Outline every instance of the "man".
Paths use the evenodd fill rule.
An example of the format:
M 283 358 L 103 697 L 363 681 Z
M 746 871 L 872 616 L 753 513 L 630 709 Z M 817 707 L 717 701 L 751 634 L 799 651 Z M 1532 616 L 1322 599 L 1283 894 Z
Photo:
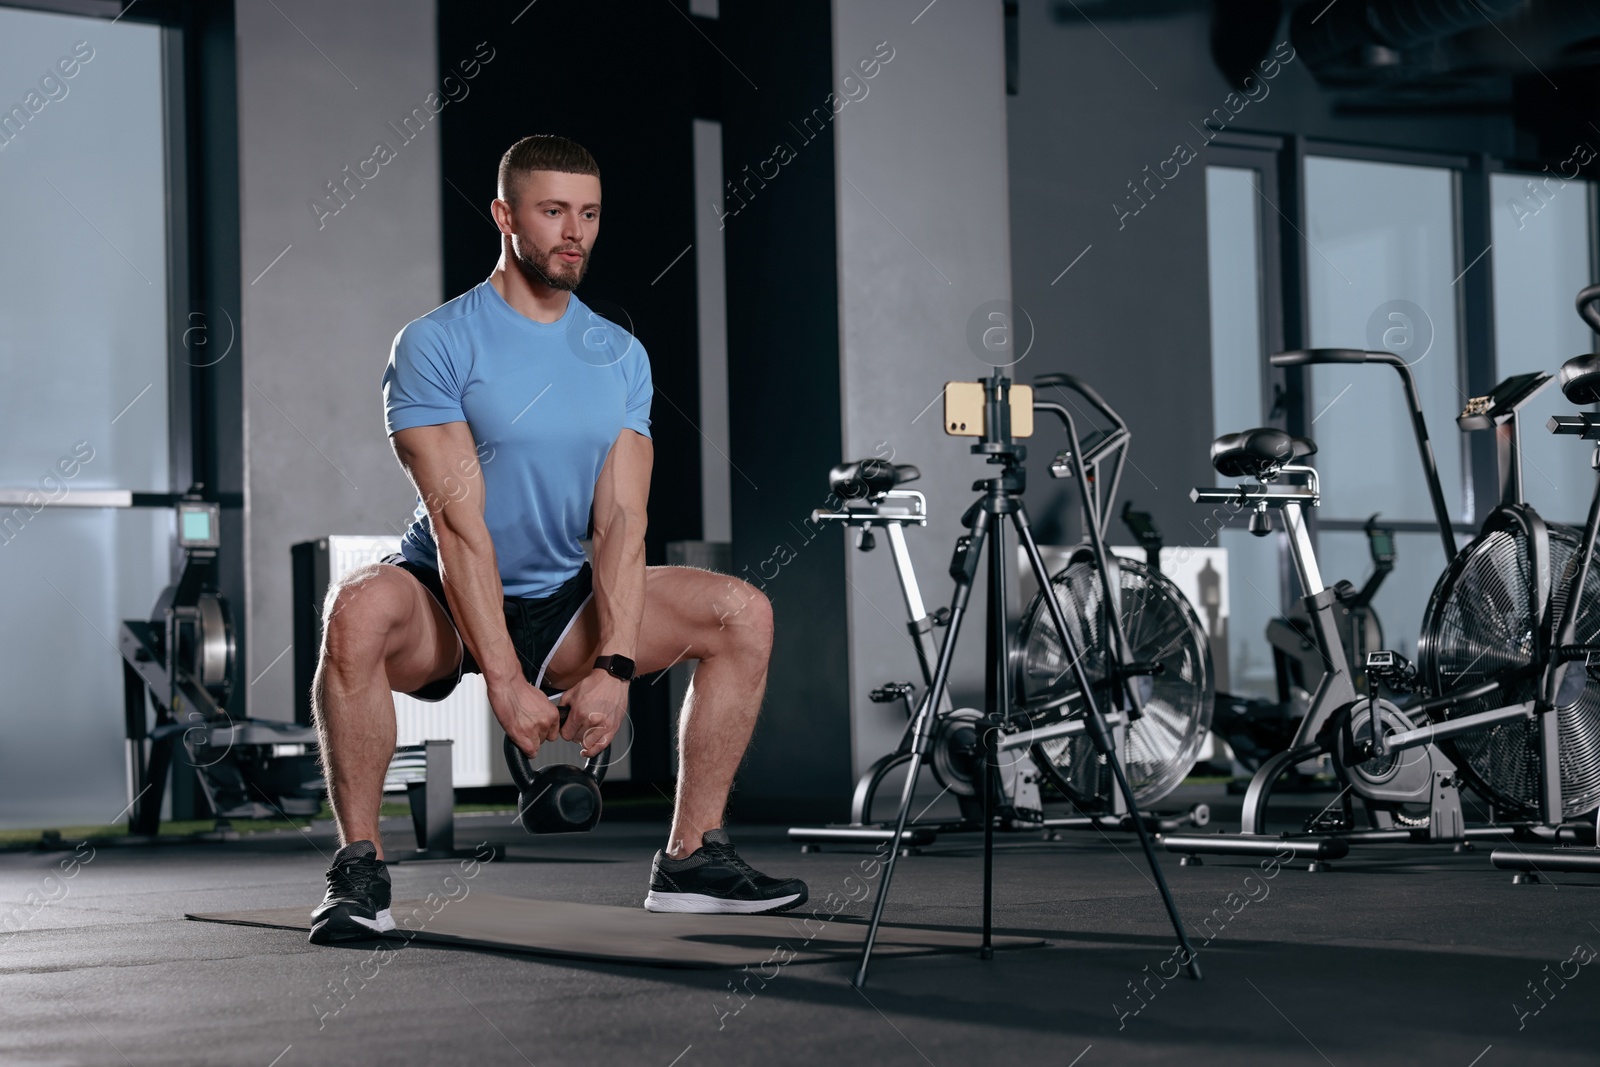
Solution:
M 467 671 L 484 675 L 493 712 L 513 742 L 529 756 L 557 737 L 580 741 L 587 757 L 609 746 L 627 711 L 628 679 L 691 658 L 700 662 L 679 720 L 680 774 L 668 846 L 656 854 L 645 907 L 654 911 L 754 913 L 787 910 L 807 900 L 804 882 L 769 878 L 742 862 L 721 827 L 725 803 L 762 700 L 773 631 L 770 602 L 747 583 L 690 567 L 645 567 L 643 542 L 653 454 L 649 432 L 652 385 L 647 353 L 631 335 L 589 311 L 573 293 L 586 271 L 600 224 L 599 168 L 585 148 L 558 136 L 519 140 L 501 158 L 493 216 L 501 232 L 501 257 L 488 279 L 401 330 L 382 379 L 390 443 L 420 497 L 417 515 L 397 555 L 354 572 L 329 593 L 313 703 L 340 841 L 309 939 L 318 943 L 365 938 L 394 927 L 378 822 L 382 785 L 397 735 L 391 690 L 434 701 L 445 698 Z M 581 550 L 592 508 L 593 566 Z

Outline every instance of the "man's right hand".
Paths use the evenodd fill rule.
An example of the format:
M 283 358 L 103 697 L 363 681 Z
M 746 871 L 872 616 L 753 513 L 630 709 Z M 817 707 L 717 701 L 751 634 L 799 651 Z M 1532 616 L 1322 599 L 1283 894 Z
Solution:
M 560 712 L 556 705 L 541 691 L 533 686 L 523 677 L 519 675 L 504 685 L 490 688 L 489 695 L 492 710 L 510 739 L 530 760 L 535 757 L 542 743 L 560 739 Z

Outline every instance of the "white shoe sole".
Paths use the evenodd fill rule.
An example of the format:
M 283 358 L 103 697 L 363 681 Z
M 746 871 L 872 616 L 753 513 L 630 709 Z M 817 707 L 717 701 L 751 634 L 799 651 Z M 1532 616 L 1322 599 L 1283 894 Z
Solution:
M 365 940 L 396 929 L 396 925 L 388 908 L 377 912 L 373 919 L 346 913 L 342 914 L 335 913 L 313 921 L 310 938 L 313 944 L 332 944 L 340 942 Z M 362 931 L 371 931 L 370 935 Z
M 357 916 L 349 916 L 351 921 L 378 932 L 385 932 L 394 930 L 396 926 L 389 909 L 384 909 L 377 912 L 375 920 L 370 920 Z
M 647 911 L 665 913 L 721 914 L 756 914 L 779 910 L 801 899 L 801 894 L 793 894 L 782 897 L 762 900 L 737 900 L 692 893 L 659 893 L 651 890 L 647 895 L 644 906 Z

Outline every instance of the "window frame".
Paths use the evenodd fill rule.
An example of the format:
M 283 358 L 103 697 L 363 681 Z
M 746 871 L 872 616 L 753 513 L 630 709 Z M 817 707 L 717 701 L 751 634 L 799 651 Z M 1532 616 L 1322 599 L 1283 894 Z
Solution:
M 1298 135 L 1226 131 L 1207 147 L 1206 166 L 1253 168 L 1263 175 L 1262 192 L 1273 197 L 1271 205 L 1262 205 L 1259 217 L 1262 273 L 1263 336 L 1270 352 L 1306 347 L 1308 335 L 1308 256 L 1312 254 L 1305 236 L 1305 169 L 1308 156 L 1445 169 L 1453 173 L 1454 214 L 1452 239 L 1459 287 L 1454 310 L 1460 346 L 1459 383 L 1466 396 L 1483 395 L 1498 383 L 1494 312 L 1491 175 L 1501 174 L 1545 175 L 1544 166 L 1557 167 L 1560 161 L 1466 153 L 1424 151 Z M 1450 524 L 1459 544 L 1474 536 L 1499 499 L 1497 458 L 1491 435 L 1474 434 L 1464 454 L 1463 513 Z M 1307 369 L 1261 367 L 1261 386 L 1266 423 L 1298 435 L 1307 433 L 1313 404 Z M 1578 176 L 1587 183 L 1591 278 L 1600 282 L 1600 179 Z M 1327 517 L 1312 512 L 1307 523 L 1314 547 L 1320 531 L 1357 532 L 1365 526 L 1363 520 Z M 1298 599 L 1297 581 L 1290 572 L 1286 552 L 1280 551 L 1280 588 L 1285 606 Z M 1401 533 L 1439 533 L 1432 520 L 1396 520 L 1385 523 Z M 1227 525 L 1244 526 L 1246 517 L 1234 515 Z M 1444 428 L 1435 427 L 1436 443 Z

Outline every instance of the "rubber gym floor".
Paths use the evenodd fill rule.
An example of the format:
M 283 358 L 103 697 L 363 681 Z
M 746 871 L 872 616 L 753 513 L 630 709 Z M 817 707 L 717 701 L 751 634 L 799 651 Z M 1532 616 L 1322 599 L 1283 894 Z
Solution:
M 334 841 L 319 829 L 252 836 L 238 841 L 97 849 L 60 888 L 38 895 L 69 851 L 0 853 L 0 900 L 8 909 L 36 894 L 20 929 L 2 934 L 0 1061 L 6 1064 L 475 1064 L 926 1064 L 1021 1063 L 1084 1067 L 1112 1064 L 1435 1064 L 1451 1067 L 1593 1064 L 1600 976 L 1582 964 L 1600 944 L 1600 877 L 1556 874 L 1539 885 L 1516 886 L 1479 851 L 1368 848 L 1318 874 L 1287 866 L 1267 877 L 1259 861 L 1217 858 L 1189 868 L 1164 855 L 1163 865 L 1199 952 L 1204 981 L 1165 980 L 1174 941 L 1135 840 L 1086 832 L 1048 843 L 1038 833 L 1001 835 L 996 857 L 995 929 L 1047 939 L 1047 948 L 878 960 L 865 992 L 854 990 L 846 963 L 783 966 L 765 983 L 728 970 L 679 970 L 584 962 L 411 942 L 374 967 L 371 946 L 315 948 L 298 932 L 186 921 L 183 913 L 315 904 Z M 533 839 L 498 816 L 458 816 L 458 844 L 503 843 L 509 859 L 477 869 L 472 891 L 637 907 L 665 824 L 611 821 L 589 835 Z M 976 835 L 947 837 L 899 864 L 888 916 L 893 921 L 965 929 L 978 923 L 982 856 Z M 758 868 L 807 878 L 815 901 L 844 888 L 868 851 L 800 854 L 777 826 L 733 826 L 734 841 Z M 393 868 L 397 899 L 443 892 L 450 863 L 416 863 Z M 1210 801 L 1221 826 L 1238 808 L 1218 787 L 1185 787 L 1177 799 Z M 391 847 L 408 847 L 405 822 L 385 825 Z

